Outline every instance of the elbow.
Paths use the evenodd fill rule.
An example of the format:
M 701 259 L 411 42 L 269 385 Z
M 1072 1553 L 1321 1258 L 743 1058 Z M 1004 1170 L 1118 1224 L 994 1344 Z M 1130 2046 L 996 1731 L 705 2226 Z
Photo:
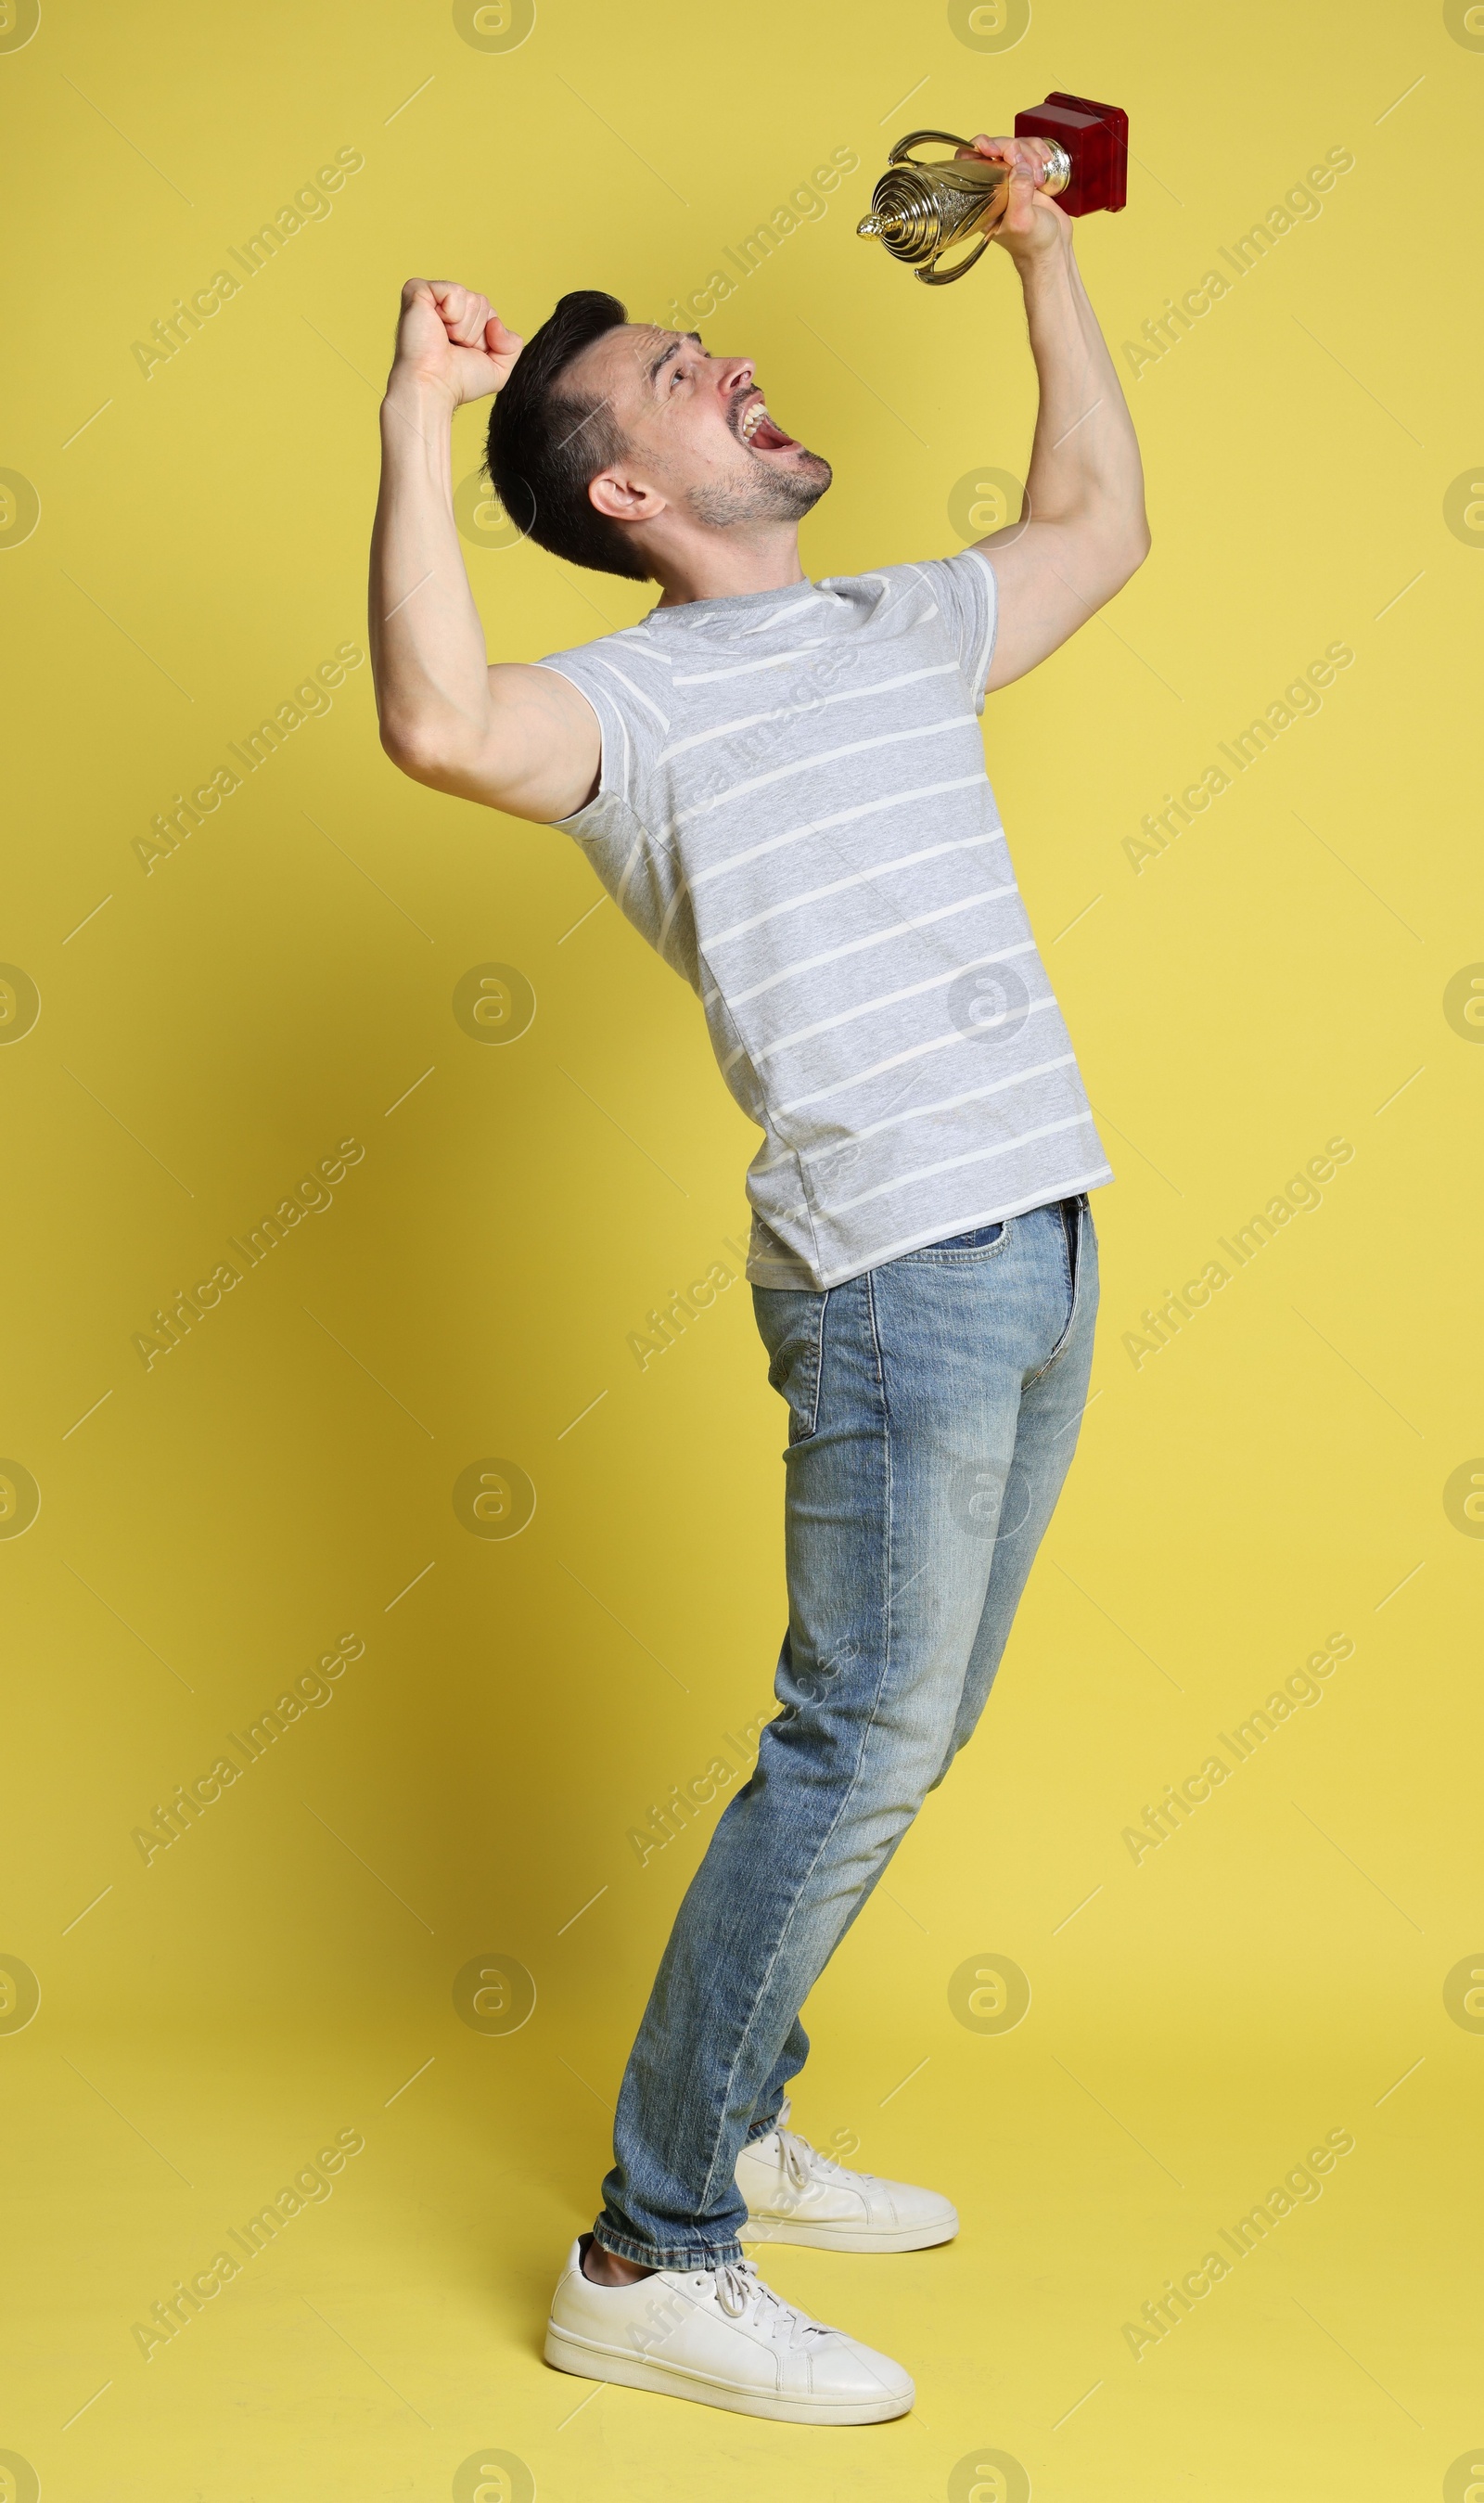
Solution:
M 1104 599 L 1113 598 L 1125 587 L 1148 557 L 1152 542 L 1147 523 L 1141 516 L 1137 524 L 1131 524 L 1104 548 Z
M 1141 514 L 1129 532 L 1122 551 L 1123 580 L 1127 581 L 1143 564 L 1151 552 L 1152 536 L 1146 517 Z
M 1098 527 L 1087 531 L 1079 543 L 1083 594 L 1091 607 L 1100 606 L 1118 595 L 1148 557 L 1152 543 L 1147 519 L 1141 510 L 1117 517 L 1108 516 Z
M 393 714 L 385 714 L 380 721 L 380 739 L 384 752 L 398 770 L 416 781 L 441 788 L 450 767 L 445 743 L 431 727 L 415 719 L 399 719 Z

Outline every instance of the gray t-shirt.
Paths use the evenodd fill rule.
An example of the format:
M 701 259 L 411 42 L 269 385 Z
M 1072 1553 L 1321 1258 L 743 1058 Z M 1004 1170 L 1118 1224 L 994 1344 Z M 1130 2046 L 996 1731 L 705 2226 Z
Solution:
M 996 585 L 990 562 L 971 549 L 948 559 L 653 610 L 640 624 L 543 660 L 588 697 L 603 732 L 599 791 L 564 821 L 624 913 L 698 993 L 720 1067 L 737 1102 L 765 1134 L 746 1178 L 754 1218 L 747 1276 L 759 1285 L 826 1288 L 920 1246 L 1111 1181 L 1065 1028 L 1030 934 L 986 771 L 978 718 L 995 630 Z

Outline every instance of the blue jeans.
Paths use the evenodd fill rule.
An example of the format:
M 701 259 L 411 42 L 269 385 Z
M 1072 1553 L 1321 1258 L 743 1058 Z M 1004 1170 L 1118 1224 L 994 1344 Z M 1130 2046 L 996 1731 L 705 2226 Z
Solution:
M 746 2210 L 733 2178 L 741 2143 L 769 2130 L 809 2047 L 798 2010 L 917 1813 L 979 1721 L 1032 1561 L 1072 1457 L 1089 1379 L 1097 1292 L 1096 1235 L 1086 1198 L 1049 1205 L 894 1260 L 827 1291 L 754 1288 L 758 1323 L 791 1417 L 786 1464 L 786 1544 L 790 1616 L 774 1685 L 782 1710 L 763 1728 L 756 1770 L 729 1801 L 681 1905 L 623 2081 L 597 2240 L 636 2263 L 683 2269 L 737 2260 Z

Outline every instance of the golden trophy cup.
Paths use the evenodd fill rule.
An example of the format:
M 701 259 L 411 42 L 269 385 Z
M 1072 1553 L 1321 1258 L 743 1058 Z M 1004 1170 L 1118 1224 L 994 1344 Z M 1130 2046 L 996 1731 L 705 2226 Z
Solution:
M 860 236 L 880 239 L 894 257 L 914 267 L 922 283 L 941 286 L 963 276 L 984 252 L 1008 205 L 1009 167 L 969 154 L 923 159 L 913 153 L 929 144 L 969 152 L 970 141 L 939 130 L 921 130 L 898 140 L 873 193 L 870 213 L 857 225 Z M 1043 136 L 1052 150 L 1041 190 L 1060 199 L 1065 214 L 1078 217 L 1096 209 L 1120 210 L 1127 201 L 1128 116 L 1120 109 L 1054 90 L 1043 105 L 1016 114 L 1015 136 Z M 944 256 L 976 236 L 970 250 L 951 267 L 941 266 Z

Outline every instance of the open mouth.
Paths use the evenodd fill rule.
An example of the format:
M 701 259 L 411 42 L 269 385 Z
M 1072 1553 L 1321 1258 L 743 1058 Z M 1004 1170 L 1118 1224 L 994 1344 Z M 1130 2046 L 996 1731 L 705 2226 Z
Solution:
M 762 452 L 795 448 L 795 441 L 771 419 L 764 400 L 760 394 L 748 404 L 737 429 L 741 438 L 750 448 Z

